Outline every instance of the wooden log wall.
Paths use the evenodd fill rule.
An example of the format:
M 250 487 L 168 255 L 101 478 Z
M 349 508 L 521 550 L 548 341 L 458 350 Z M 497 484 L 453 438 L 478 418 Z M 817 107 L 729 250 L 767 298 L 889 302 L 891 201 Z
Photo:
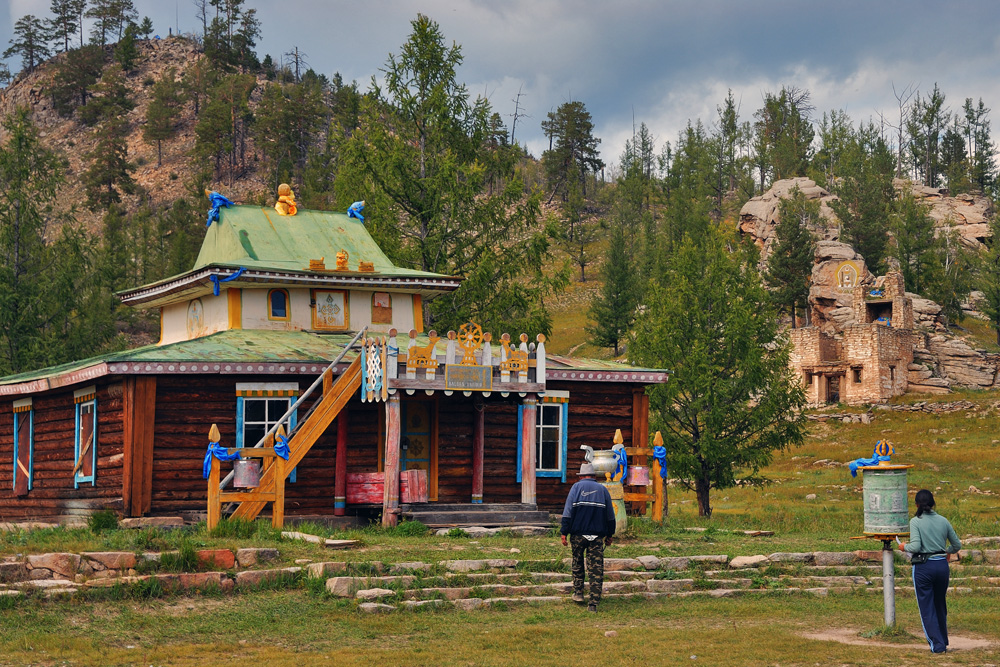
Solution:
M 236 382 L 289 382 L 288 376 L 207 376 L 191 377 L 160 376 L 157 386 L 151 514 L 162 514 L 184 512 L 204 512 L 207 506 L 207 483 L 201 475 L 209 428 L 214 423 L 220 427 L 222 446 L 236 446 Z M 295 483 L 285 484 L 286 515 L 333 514 L 334 500 L 337 428 L 333 424 L 314 445 L 297 469 Z M 378 464 L 377 457 L 378 419 L 382 418 L 379 406 L 352 401 L 347 408 L 351 413 L 348 450 L 348 471 L 375 471 Z M 302 420 L 312 401 L 308 400 L 299 408 L 298 419 Z M 301 378 L 298 383 L 303 391 L 308 385 L 308 378 Z M 223 475 L 230 471 L 232 463 L 223 463 Z
M 119 378 L 97 384 L 97 445 L 96 486 L 87 481 L 75 490 L 72 471 L 74 467 L 75 409 L 72 389 L 33 396 L 34 430 L 33 485 L 27 495 L 19 498 L 13 495 L 13 413 L 11 400 L 0 402 L 0 521 L 14 521 L 27 519 L 52 520 L 65 516 L 87 514 L 103 509 L 122 510 L 122 492 L 124 451 L 123 434 L 123 384 Z

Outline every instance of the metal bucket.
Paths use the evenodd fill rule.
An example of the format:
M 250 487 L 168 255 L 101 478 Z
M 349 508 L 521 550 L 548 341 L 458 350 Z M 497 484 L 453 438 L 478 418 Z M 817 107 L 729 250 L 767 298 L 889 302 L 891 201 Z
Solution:
M 253 459 L 239 459 L 234 462 L 234 486 L 240 488 L 258 488 L 260 484 L 261 470 L 260 461 Z
M 616 523 L 616 534 L 620 535 L 627 529 L 627 519 L 623 488 L 621 484 L 617 482 L 601 482 L 607 488 L 612 499 Z
M 633 465 L 629 467 L 627 484 L 635 486 L 650 486 L 650 481 L 649 469 L 647 466 Z
M 863 498 L 864 508 L 864 533 L 869 534 L 889 535 L 909 533 L 908 499 L 907 492 L 907 467 L 879 469 L 879 465 L 864 468 Z

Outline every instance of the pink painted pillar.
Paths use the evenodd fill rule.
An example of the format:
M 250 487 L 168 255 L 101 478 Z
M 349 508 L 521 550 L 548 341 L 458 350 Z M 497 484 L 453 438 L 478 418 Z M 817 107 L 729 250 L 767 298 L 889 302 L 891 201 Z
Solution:
M 383 526 L 396 526 L 399 519 L 400 485 L 400 400 L 399 393 L 389 395 L 386 405 L 386 416 L 384 470 L 384 488 L 382 522 Z
M 484 401 L 478 395 L 474 400 L 473 422 L 472 481 L 472 494 L 471 503 L 476 504 L 482 504 L 483 498 L 484 441 L 485 419 Z
M 348 427 L 348 410 L 346 405 L 336 418 L 337 426 L 337 439 L 335 463 L 335 483 L 334 516 L 344 516 L 346 512 L 346 483 Z
M 528 393 L 523 402 L 521 441 L 522 445 L 521 456 L 521 503 L 536 505 L 536 445 L 537 395 Z

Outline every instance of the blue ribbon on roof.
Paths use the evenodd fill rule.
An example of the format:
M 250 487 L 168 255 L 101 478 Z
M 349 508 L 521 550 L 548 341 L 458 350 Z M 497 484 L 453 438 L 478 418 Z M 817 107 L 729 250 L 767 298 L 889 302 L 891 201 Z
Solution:
M 240 459 L 239 450 L 229 454 L 228 449 L 220 446 L 219 442 L 210 442 L 204 458 L 203 467 L 203 478 L 208 480 L 211 470 L 211 457 L 214 456 L 220 461 L 231 461 Z
M 653 458 L 660 463 L 660 475 L 663 480 L 666 480 L 668 475 L 667 471 L 666 452 L 665 446 L 653 446 Z
M 869 458 L 860 458 L 850 462 L 849 467 L 852 477 L 856 477 L 858 469 L 862 467 L 878 465 L 881 462 L 889 462 L 895 450 L 889 442 L 880 441 L 878 441 L 873 449 L 873 456 Z
M 363 223 L 365 219 L 362 213 L 365 206 L 365 201 L 358 201 L 351 204 L 347 211 L 347 216 L 358 219 Z
M 290 450 L 288 438 L 284 435 L 279 434 L 276 436 L 278 441 L 274 446 L 275 454 L 288 461 L 290 453 Z
M 219 276 L 215 274 L 209 276 L 213 284 L 213 293 L 216 297 L 220 295 L 220 283 L 234 280 L 240 277 L 246 269 L 243 267 L 239 267 L 237 271 L 225 278 L 219 278 Z
M 206 227 L 209 227 L 213 221 L 219 221 L 220 209 L 222 206 L 229 207 L 235 205 L 232 201 L 217 192 L 213 191 L 209 193 L 208 197 L 212 205 L 211 209 L 208 212 Z
M 618 465 L 615 472 L 621 470 L 621 475 L 620 482 L 625 485 L 626 481 L 628 468 L 627 454 L 624 448 L 614 450 Z

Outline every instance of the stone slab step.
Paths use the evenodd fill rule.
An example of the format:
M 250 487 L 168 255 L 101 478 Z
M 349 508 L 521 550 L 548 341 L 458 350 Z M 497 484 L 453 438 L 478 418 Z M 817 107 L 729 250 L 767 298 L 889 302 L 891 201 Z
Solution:
M 516 525 L 548 525 L 548 512 L 532 510 L 516 511 L 497 511 L 489 512 L 442 511 L 411 513 L 404 513 L 403 516 L 412 520 L 419 521 L 432 528 L 474 526 L 481 526 L 486 527 Z

